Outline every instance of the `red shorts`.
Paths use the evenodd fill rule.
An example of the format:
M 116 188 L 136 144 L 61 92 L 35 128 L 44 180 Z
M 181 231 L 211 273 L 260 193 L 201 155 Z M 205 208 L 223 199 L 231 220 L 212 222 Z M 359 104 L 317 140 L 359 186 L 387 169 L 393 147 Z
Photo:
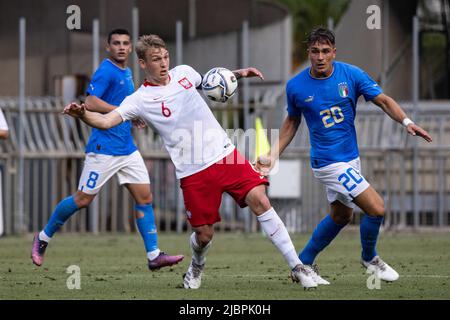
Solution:
M 268 180 L 260 175 L 246 159 L 236 149 L 220 161 L 199 172 L 181 179 L 181 186 L 183 194 L 187 217 L 191 225 L 195 227 L 207 224 L 213 224 L 221 220 L 219 212 L 223 193 L 226 192 L 231 195 L 241 208 L 248 206 L 245 202 L 246 194 L 255 187 L 262 184 L 269 185 Z

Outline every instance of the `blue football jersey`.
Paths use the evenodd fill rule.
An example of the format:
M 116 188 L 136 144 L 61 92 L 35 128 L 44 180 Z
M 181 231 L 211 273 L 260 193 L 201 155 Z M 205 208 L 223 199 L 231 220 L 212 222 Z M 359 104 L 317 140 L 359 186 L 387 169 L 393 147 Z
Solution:
M 126 97 L 134 92 L 134 85 L 130 68 L 121 69 L 106 58 L 101 64 L 94 74 L 87 90 L 87 94 L 95 96 L 114 106 L 118 107 Z M 131 121 L 126 121 L 116 126 L 106 130 L 92 128 L 91 134 L 85 150 L 87 154 L 90 152 L 117 156 L 128 155 L 137 150 L 131 132 Z
M 378 85 L 366 72 L 355 66 L 341 62 L 335 61 L 333 72 L 328 78 L 312 78 L 309 67 L 288 81 L 286 88 L 287 100 L 287 109 L 290 116 L 304 116 L 309 130 L 311 147 L 310 154 L 312 168 L 319 168 L 337 162 L 347 162 L 359 156 L 356 134 L 354 123 L 358 98 L 363 95 L 366 101 L 372 100 L 383 91 Z

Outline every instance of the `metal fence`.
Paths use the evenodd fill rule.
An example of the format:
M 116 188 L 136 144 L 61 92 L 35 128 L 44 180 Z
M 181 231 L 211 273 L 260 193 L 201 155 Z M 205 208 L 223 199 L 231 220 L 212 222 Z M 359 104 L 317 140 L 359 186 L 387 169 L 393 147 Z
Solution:
M 26 99 L 24 126 L 24 195 L 22 200 L 18 191 L 20 153 L 18 143 L 19 114 L 17 98 L 0 98 L 0 106 L 10 127 L 10 138 L 0 143 L 0 168 L 3 176 L 4 220 L 6 234 L 35 231 L 44 227 L 53 209 L 60 200 L 76 191 L 84 160 L 84 148 L 91 129 L 82 122 L 62 115 L 63 102 L 59 99 L 52 97 Z M 136 143 L 144 159 L 149 171 L 154 199 L 154 211 L 159 230 L 180 232 L 190 228 L 184 216 L 184 206 L 179 182 L 175 179 L 175 169 L 167 153 L 159 136 L 150 127 L 143 129 L 133 129 Z M 117 178 L 113 177 L 103 188 L 96 199 L 97 203 L 77 213 L 65 224 L 62 231 L 77 232 L 99 232 L 116 231 L 129 232 L 135 230 L 133 211 L 133 201 L 127 190 L 119 186 Z M 222 230 L 248 230 L 253 218 L 234 203 L 231 197 L 224 195 L 222 210 L 223 223 L 218 226 Z M 224 128 L 242 128 L 244 123 L 243 108 L 235 102 L 224 107 L 218 104 L 213 107 L 213 112 Z M 19 211 L 19 201 L 23 201 L 24 212 Z M 264 112 L 264 119 L 271 113 Z M 240 135 L 236 135 L 234 140 L 239 140 Z M 254 122 L 254 117 L 250 117 L 250 121 Z
M 385 228 L 397 230 L 432 226 L 444 228 L 449 226 L 450 203 L 450 164 L 448 160 L 450 153 L 450 102 L 421 102 L 416 113 L 416 122 L 429 132 L 434 139 L 433 143 L 427 143 L 420 138 L 408 135 L 402 126 L 395 122 L 374 105 L 361 103 L 357 108 L 356 127 L 363 175 L 384 199 L 386 211 Z M 297 217 L 296 230 L 311 230 L 329 210 L 323 186 L 313 176 L 309 164 L 308 131 L 303 122 L 286 156 L 293 159 L 301 159 L 303 169 L 301 182 L 303 193 L 291 215 Z M 412 105 L 408 103 L 400 103 L 408 114 L 414 114 Z M 356 209 L 353 224 L 359 224 L 361 213 Z
M 433 135 L 434 142 L 430 145 L 407 136 L 404 130 L 373 105 L 358 106 L 357 127 L 363 174 L 384 198 L 387 213 L 385 227 L 396 229 L 425 226 L 444 227 L 449 226 L 450 201 L 450 165 L 447 159 L 450 153 L 450 103 L 421 103 L 416 120 Z M 84 149 L 90 130 L 83 122 L 61 115 L 62 101 L 57 98 L 27 98 L 24 123 L 25 137 L 24 167 L 25 171 L 24 199 L 20 199 L 17 192 L 19 155 L 18 140 L 18 101 L 14 98 L 0 98 L 0 105 L 10 126 L 10 139 L 0 143 L 0 167 L 3 180 L 4 229 L 6 234 L 35 231 L 44 227 L 56 203 L 76 190 L 84 159 Z M 158 135 L 150 128 L 134 131 L 136 142 L 149 170 L 154 196 L 154 209 L 159 231 L 180 231 L 190 229 L 184 215 L 184 207 L 180 188 L 175 176 L 175 169 L 168 156 Z M 310 231 L 329 210 L 323 186 L 313 177 L 309 164 L 309 144 L 306 126 L 303 122 L 298 134 L 285 154 L 285 158 L 299 160 L 302 168 L 300 181 L 302 193 L 298 199 L 272 199 L 273 204 L 291 232 Z M 101 191 L 96 204 L 74 215 L 62 229 L 69 232 L 130 232 L 135 230 L 133 212 L 133 201 L 127 190 L 118 186 L 115 176 Z M 222 222 L 217 226 L 221 230 L 259 231 L 258 226 L 253 214 L 239 208 L 228 195 L 224 195 L 221 210 Z M 242 106 L 236 103 L 226 105 L 212 105 L 213 112 L 224 128 L 242 128 L 244 124 L 244 115 Z M 276 103 L 250 106 L 251 113 L 247 123 L 253 123 L 256 115 L 261 116 L 266 128 L 279 128 L 279 110 L 272 106 Z M 24 205 L 23 213 L 18 210 L 20 200 Z M 358 224 L 360 215 L 356 214 L 353 223 Z M 237 145 L 242 136 L 236 135 L 234 141 Z M 407 104 L 402 104 L 408 111 L 412 108 Z M 256 101 L 264 101 L 260 96 Z

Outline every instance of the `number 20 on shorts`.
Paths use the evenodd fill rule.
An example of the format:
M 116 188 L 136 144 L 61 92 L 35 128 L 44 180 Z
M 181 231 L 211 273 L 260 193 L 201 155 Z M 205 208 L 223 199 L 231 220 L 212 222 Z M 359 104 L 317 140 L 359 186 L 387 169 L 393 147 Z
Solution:
M 352 168 L 348 168 L 345 173 L 341 174 L 338 178 L 338 181 L 341 182 L 348 192 L 349 192 L 356 188 L 357 185 L 363 181 L 363 179 L 356 170 Z

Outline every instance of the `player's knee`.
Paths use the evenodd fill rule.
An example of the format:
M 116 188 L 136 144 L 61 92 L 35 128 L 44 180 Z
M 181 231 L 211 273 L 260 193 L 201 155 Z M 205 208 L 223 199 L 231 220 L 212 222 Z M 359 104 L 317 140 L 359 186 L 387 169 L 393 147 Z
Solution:
M 89 206 L 92 201 L 92 200 L 87 198 L 83 198 L 81 199 L 77 202 L 76 203 L 79 209 L 80 208 L 85 208 Z
M 153 199 L 153 196 L 151 192 L 144 194 L 140 199 L 138 199 L 139 204 L 148 204 L 152 203 Z
M 272 207 L 270 201 L 266 195 L 265 194 L 261 194 L 257 196 L 259 197 L 254 198 L 251 204 L 249 204 L 253 211 L 257 214 L 261 214 L 267 211 Z
M 78 208 L 83 208 L 88 207 L 94 198 L 96 196 L 92 196 L 81 193 L 76 193 L 74 197 L 74 201 Z
M 211 232 L 210 234 L 209 232 L 207 233 L 197 234 L 197 239 L 198 243 L 201 247 L 205 247 L 212 239 L 213 237 L 213 233 Z
M 379 216 L 380 217 L 385 215 L 385 209 L 383 201 L 382 203 L 376 205 L 373 211 L 373 215 L 375 216 Z
M 212 239 L 213 237 L 214 231 L 213 227 L 209 228 L 203 228 L 200 230 L 196 230 L 196 238 L 198 243 L 201 247 L 205 247 Z
M 353 213 L 351 211 L 350 213 L 340 214 L 331 214 L 331 217 L 334 222 L 341 225 L 346 225 L 351 222 L 351 221 L 353 217 Z
M 272 207 L 270 201 L 266 195 L 264 194 L 259 200 L 259 204 L 261 208 L 265 211 L 269 210 Z

